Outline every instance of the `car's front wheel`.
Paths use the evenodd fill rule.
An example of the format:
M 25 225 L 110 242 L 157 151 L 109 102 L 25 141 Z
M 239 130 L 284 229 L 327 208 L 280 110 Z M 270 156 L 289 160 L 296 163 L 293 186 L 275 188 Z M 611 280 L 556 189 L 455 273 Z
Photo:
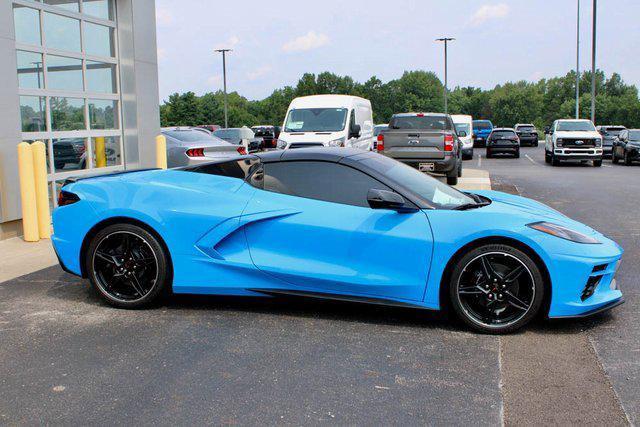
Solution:
M 141 227 L 131 224 L 113 224 L 99 231 L 90 242 L 85 256 L 85 270 L 92 285 L 104 300 L 111 305 L 122 308 L 142 308 L 154 303 L 166 288 L 170 287 L 171 278 L 169 261 L 166 252 L 156 237 Z
M 473 249 L 462 257 L 456 264 L 449 283 L 449 295 L 452 306 L 460 319 L 473 329 L 489 333 L 508 333 L 523 327 L 535 317 L 541 306 L 544 296 L 544 284 L 543 277 L 536 263 L 525 253 L 511 246 L 500 244 L 490 244 Z

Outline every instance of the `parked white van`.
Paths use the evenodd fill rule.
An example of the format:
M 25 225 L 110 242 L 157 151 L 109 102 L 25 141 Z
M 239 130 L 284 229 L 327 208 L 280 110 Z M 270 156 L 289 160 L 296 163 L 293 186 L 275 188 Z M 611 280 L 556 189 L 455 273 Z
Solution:
M 283 149 L 317 146 L 352 147 L 368 150 L 373 150 L 373 121 L 371 104 L 369 100 L 355 96 L 341 95 L 315 95 L 296 98 L 290 103 L 278 141 L 278 148 Z
M 459 138 L 462 144 L 462 159 L 473 159 L 473 120 L 471 115 L 451 115 L 452 120 Z

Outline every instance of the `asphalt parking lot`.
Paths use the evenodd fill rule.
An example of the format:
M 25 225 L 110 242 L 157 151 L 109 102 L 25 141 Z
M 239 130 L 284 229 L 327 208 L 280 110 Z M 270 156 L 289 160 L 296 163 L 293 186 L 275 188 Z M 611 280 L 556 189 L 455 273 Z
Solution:
M 488 169 L 495 187 L 542 201 L 614 238 L 626 251 L 617 279 L 628 302 L 610 312 L 586 320 L 538 321 L 521 333 L 502 337 L 473 334 L 437 314 L 407 309 L 293 299 L 256 300 L 213 297 L 176 297 L 159 308 L 143 311 L 127 311 L 108 308 L 90 291 L 87 284 L 53 267 L 0 284 L 0 424 L 173 424 L 202 423 L 255 425 L 260 424 L 501 424 L 597 424 L 622 425 L 640 422 L 640 225 L 637 220 L 640 189 L 640 166 L 626 167 L 605 162 L 602 168 L 578 165 L 555 168 L 544 164 L 543 148 L 523 148 L 521 159 L 485 158 L 483 148 L 464 167 Z

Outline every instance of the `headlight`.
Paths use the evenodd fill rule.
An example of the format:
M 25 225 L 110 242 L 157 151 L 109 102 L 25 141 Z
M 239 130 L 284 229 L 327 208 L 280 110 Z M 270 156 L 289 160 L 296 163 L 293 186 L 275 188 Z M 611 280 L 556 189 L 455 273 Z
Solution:
M 331 147 L 344 147 L 345 138 L 343 136 L 342 138 L 336 139 L 328 142 L 327 145 Z
M 600 244 L 600 242 L 593 238 L 576 231 L 567 228 L 560 225 L 542 221 L 526 225 L 533 229 L 567 240 L 577 243 L 586 244 Z
M 559 137 L 556 141 L 556 146 L 561 147 L 563 146 L 563 140 L 560 138 Z
M 283 140 L 279 139 L 278 138 L 276 147 L 279 149 L 285 149 L 287 145 L 287 142 Z
M 596 139 L 596 147 L 602 147 L 602 139 Z

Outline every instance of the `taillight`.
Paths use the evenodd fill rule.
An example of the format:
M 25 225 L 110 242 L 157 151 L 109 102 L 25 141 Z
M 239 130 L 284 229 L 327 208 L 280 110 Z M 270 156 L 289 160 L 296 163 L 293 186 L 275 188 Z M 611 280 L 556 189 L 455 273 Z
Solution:
M 241 146 L 237 148 L 237 152 L 242 155 L 248 154 L 246 152 L 246 150 L 244 146 L 243 146 Z
M 454 140 L 453 135 L 449 134 L 445 134 L 444 137 L 444 151 L 449 152 L 453 151 L 454 145 Z
M 416 117 L 424 117 L 424 113 L 418 113 L 417 112 Z
M 77 202 L 80 200 L 78 196 L 76 194 L 62 190 L 59 194 L 58 197 L 58 207 L 69 205 Z
M 383 134 L 379 134 L 377 137 L 377 141 L 376 148 L 378 152 L 383 152 L 384 150 L 384 136 Z
M 204 148 L 191 148 L 193 149 L 188 149 L 186 153 L 188 157 L 204 157 Z

